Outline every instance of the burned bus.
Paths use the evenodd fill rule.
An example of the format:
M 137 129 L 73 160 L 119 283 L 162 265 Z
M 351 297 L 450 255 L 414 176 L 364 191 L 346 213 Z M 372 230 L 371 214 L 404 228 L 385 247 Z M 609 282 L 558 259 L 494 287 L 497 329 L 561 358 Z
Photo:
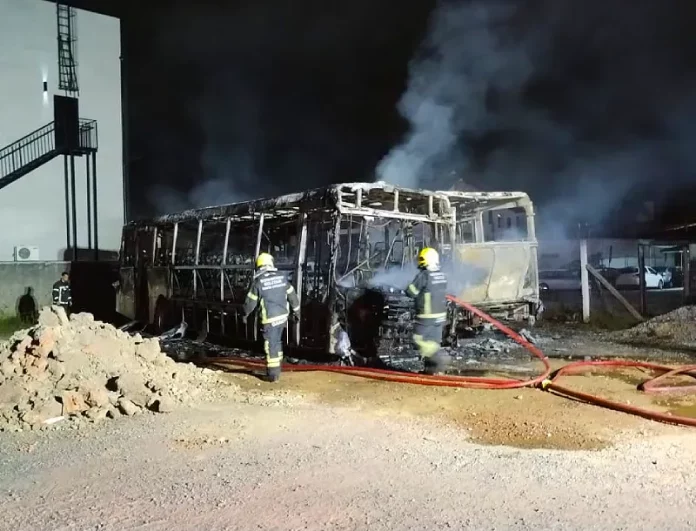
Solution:
M 301 319 L 288 327 L 287 340 L 290 347 L 334 354 L 337 324 L 348 333 L 354 349 L 367 357 L 391 357 L 411 351 L 412 302 L 403 291 L 416 273 L 415 262 L 419 249 L 427 245 L 439 249 L 443 266 L 449 271 L 457 294 L 480 293 L 465 289 L 476 275 L 491 264 L 464 251 L 472 244 L 485 254 L 487 242 L 468 241 L 467 224 L 485 204 L 469 204 L 465 199 L 451 193 L 409 189 L 378 183 L 354 183 L 337 185 L 274 198 L 192 210 L 127 224 L 123 229 L 118 306 L 121 314 L 150 324 L 160 332 L 185 321 L 191 328 L 240 346 L 249 346 L 256 341 L 258 326 L 253 319 L 243 322 L 241 310 L 254 270 L 255 257 L 262 251 L 274 255 L 276 266 L 294 284 L 301 301 Z M 509 280 L 493 278 L 510 272 L 497 264 L 483 277 L 489 287 L 481 292 L 493 304 L 530 304 L 538 291 L 534 274 L 526 274 L 533 286 L 503 292 L 516 300 L 500 300 L 489 286 L 510 284 Z M 513 256 L 502 250 L 494 250 L 493 258 Z M 461 316 L 454 310 L 450 321 L 453 325 Z M 472 259 L 472 268 L 461 261 Z M 449 326 L 448 335 L 457 329 Z

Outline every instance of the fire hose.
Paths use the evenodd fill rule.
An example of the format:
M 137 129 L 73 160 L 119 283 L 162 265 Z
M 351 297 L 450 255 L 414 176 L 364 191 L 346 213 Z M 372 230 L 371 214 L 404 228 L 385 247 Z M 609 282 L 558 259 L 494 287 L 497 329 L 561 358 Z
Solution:
M 513 389 L 531 387 L 553 392 L 558 395 L 579 400 L 594 405 L 638 416 L 655 421 L 696 427 L 696 418 L 668 414 L 649 410 L 571 389 L 556 383 L 563 376 L 599 369 L 636 368 L 649 370 L 661 374 L 642 383 L 638 388 L 645 393 L 657 394 L 696 393 L 696 385 L 686 386 L 672 386 L 660 385 L 665 379 L 678 375 L 688 375 L 696 378 L 696 365 L 690 365 L 677 368 L 645 362 L 622 360 L 600 361 L 584 361 L 568 364 L 553 373 L 548 359 L 542 351 L 519 334 L 479 309 L 452 296 L 447 296 L 450 301 L 491 324 L 523 347 L 541 361 L 545 370 L 534 379 L 524 380 L 505 378 L 475 377 L 452 375 L 429 375 L 366 367 L 331 366 L 316 364 L 299 365 L 283 364 L 283 370 L 294 372 L 309 372 L 318 371 L 338 373 L 382 381 L 443 387 L 485 389 Z M 206 361 L 216 364 L 226 364 L 253 369 L 265 369 L 264 361 L 233 356 L 222 359 L 213 358 Z

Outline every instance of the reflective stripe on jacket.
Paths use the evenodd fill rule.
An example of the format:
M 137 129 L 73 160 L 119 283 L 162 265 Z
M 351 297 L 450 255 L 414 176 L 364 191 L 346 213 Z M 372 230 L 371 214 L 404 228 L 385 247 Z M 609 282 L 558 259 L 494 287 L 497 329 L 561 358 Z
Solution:
M 446 300 L 447 284 L 447 277 L 440 271 L 421 270 L 416 276 L 413 281 L 408 287 L 406 292 L 410 297 L 415 299 L 416 311 L 416 317 L 420 319 L 444 319 L 447 314 L 447 304 Z
M 286 279 L 284 275 L 273 268 L 267 268 L 257 273 L 253 280 L 247 294 L 244 305 L 244 312 L 247 317 L 259 306 L 261 325 L 278 324 L 287 321 L 290 309 L 296 314 L 299 310 L 299 299 L 293 287 Z

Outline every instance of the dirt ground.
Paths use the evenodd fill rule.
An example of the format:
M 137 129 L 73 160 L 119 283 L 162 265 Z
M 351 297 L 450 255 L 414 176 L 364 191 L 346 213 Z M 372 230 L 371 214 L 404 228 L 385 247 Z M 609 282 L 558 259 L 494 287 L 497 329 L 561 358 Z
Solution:
M 499 391 L 438 388 L 377 382 L 344 375 L 321 373 L 286 373 L 277 385 L 225 366 L 223 379 L 241 387 L 236 398 L 159 415 L 145 414 L 94 425 L 92 430 L 4 433 L 0 439 L 0 529 L 109 529 L 174 530 L 195 529 L 263 530 L 584 529 L 693 529 L 696 523 L 696 440 L 692 429 L 664 425 L 577 402 L 534 389 Z M 689 397 L 676 400 L 653 399 L 635 389 L 648 375 L 634 369 L 615 372 L 569 376 L 562 380 L 569 387 L 661 411 L 696 416 L 696 399 Z M 599 334 L 568 334 L 544 346 L 545 351 L 573 358 L 588 355 L 639 358 L 652 353 L 605 342 Z M 555 368 L 568 360 L 553 360 Z M 680 357 L 663 353 L 662 358 Z

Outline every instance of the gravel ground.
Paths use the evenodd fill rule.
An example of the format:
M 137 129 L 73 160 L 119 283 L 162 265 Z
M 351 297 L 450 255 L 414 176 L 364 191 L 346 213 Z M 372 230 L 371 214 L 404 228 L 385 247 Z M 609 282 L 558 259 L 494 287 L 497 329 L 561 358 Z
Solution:
M 146 415 L 99 425 L 93 431 L 7 434 L 0 439 L 0 529 L 133 529 L 150 530 L 217 529 L 311 530 L 538 529 L 589 530 L 694 529 L 696 520 L 696 442 L 691 431 L 660 426 L 658 431 L 641 437 L 624 437 L 614 446 L 597 451 L 526 450 L 499 446 L 480 446 L 469 441 L 466 430 L 430 420 L 398 417 L 309 401 L 285 390 L 270 394 L 249 395 L 244 401 L 184 410 L 162 416 Z

